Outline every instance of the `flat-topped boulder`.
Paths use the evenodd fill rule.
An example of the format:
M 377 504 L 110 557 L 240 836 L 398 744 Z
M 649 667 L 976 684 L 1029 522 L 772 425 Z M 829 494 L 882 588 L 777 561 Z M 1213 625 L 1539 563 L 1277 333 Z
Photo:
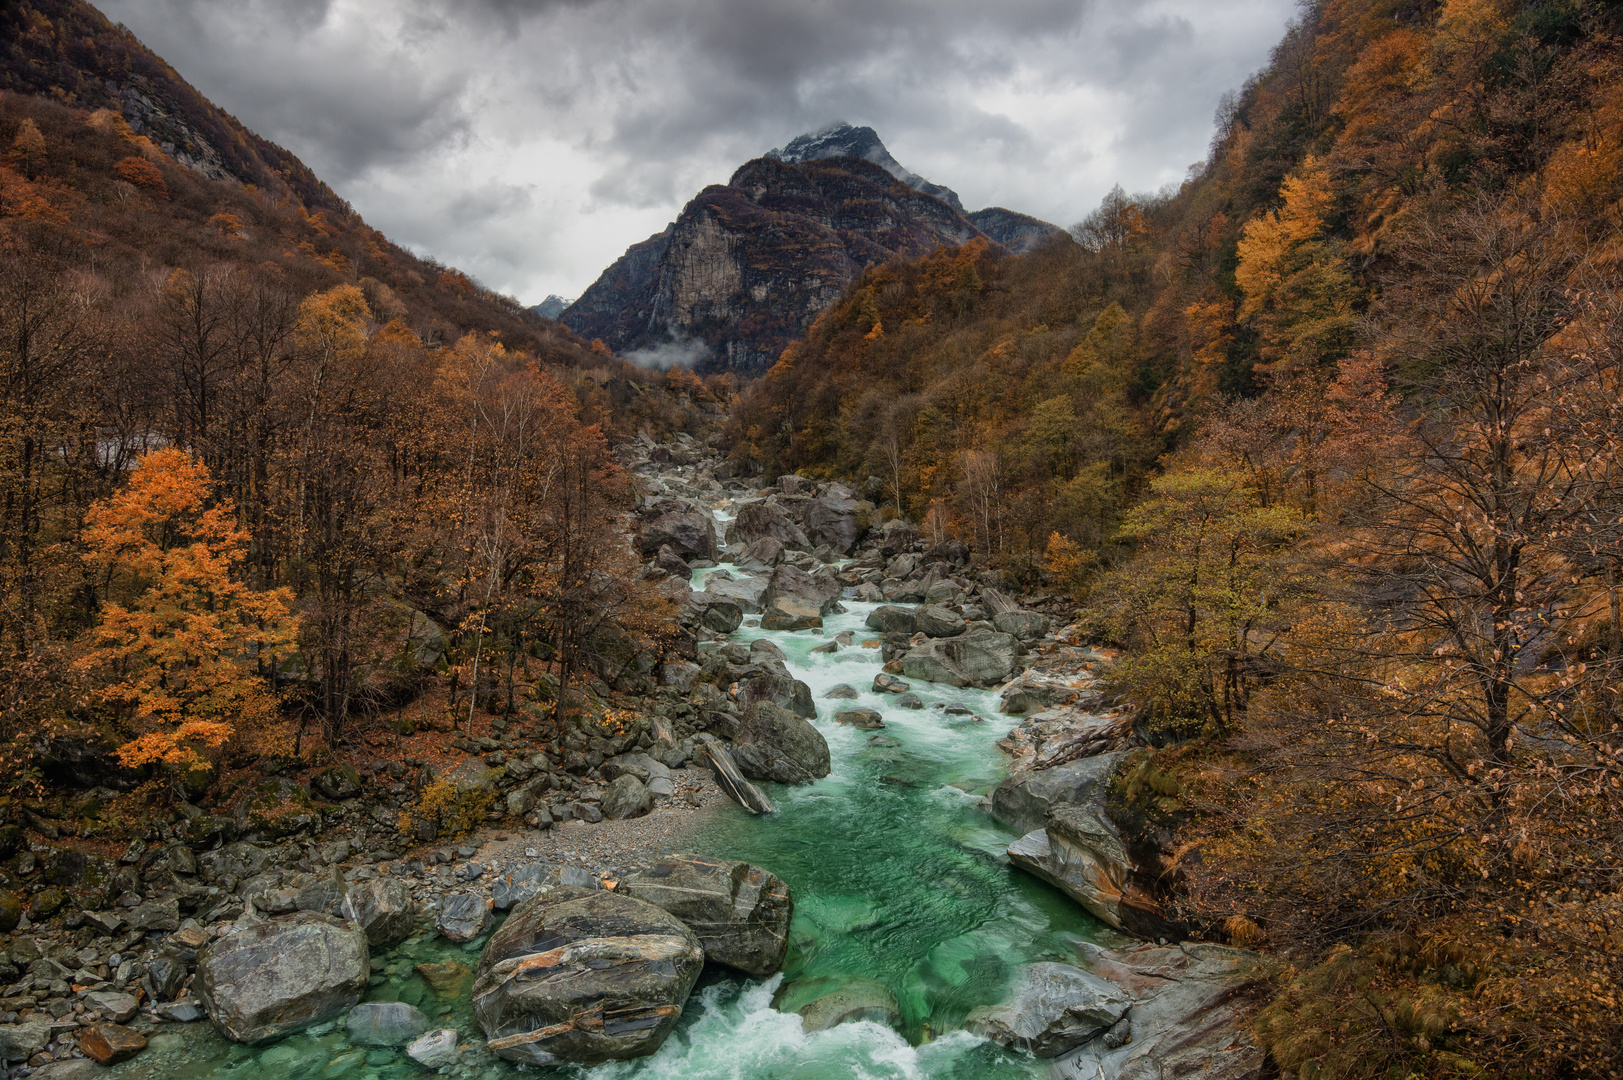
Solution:
M 654 1053 L 675 1027 L 706 957 L 696 934 L 673 915 L 640 899 L 615 892 L 578 890 L 566 887 L 522 903 L 487 943 L 478 966 L 472 993 L 473 1010 L 493 1052 L 506 1059 L 532 1064 L 585 1063 L 630 1059 Z
M 370 969 L 368 939 L 363 929 L 317 912 L 301 912 L 255 923 L 212 942 L 198 954 L 196 990 L 212 1022 L 225 1038 L 244 1043 L 266 1043 L 339 1015 L 358 1003 L 369 987 Z
M 903 674 L 908 677 L 955 686 L 991 686 L 1006 680 L 1014 671 L 1023 648 L 1012 635 L 977 628 L 954 637 L 935 639 L 909 651 L 903 658 Z
M 780 970 L 787 950 L 793 902 L 787 885 L 774 874 L 745 862 L 688 854 L 672 854 L 661 859 L 650 868 L 622 881 L 617 890 L 652 904 L 677 917 L 697 935 L 708 959 L 762 978 Z

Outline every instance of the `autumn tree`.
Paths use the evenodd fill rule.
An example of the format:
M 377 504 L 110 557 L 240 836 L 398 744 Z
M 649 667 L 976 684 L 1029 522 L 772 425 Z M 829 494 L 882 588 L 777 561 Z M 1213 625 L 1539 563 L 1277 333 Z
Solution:
M 246 555 L 247 537 L 235 526 L 229 504 L 210 506 L 208 469 L 183 451 L 171 449 L 149 454 L 132 473 L 128 487 L 89 508 L 83 539 L 102 603 L 97 623 L 88 636 L 80 667 L 97 685 L 93 698 L 125 740 L 117 756 L 130 769 L 154 763 L 185 771 L 206 765 L 206 755 L 233 739 L 258 737 L 277 714 L 277 697 L 268 676 L 292 648 L 296 630 L 288 590 L 254 590 L 236 578 Z

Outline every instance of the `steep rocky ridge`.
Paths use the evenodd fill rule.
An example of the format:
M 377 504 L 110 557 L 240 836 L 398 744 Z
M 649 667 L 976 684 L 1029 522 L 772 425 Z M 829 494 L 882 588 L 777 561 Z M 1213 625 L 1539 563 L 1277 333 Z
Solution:
M 799 139 L 740 168 L 726 184 L 705 188 L 667 229 L 630 248 L 559 319 L 585 338 L 599 338 L 618 351 L 634 351 L 675 341 L 690 343 L 703 355 L 699 367 L 754 374 L 764 370 L 834 302 L 865 265 L 896 257 L 917 258 L 938 248 L 980 238 L 1022 251 L 1058 229 L 1032 218 L 996 207 L 966 216 L 952 191 L 918 177 L 897 164 L 871 129 L 843 126 Z

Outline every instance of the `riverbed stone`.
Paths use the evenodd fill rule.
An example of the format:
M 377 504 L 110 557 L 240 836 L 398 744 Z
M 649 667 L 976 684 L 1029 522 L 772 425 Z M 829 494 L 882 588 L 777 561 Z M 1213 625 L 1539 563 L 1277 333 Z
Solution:
M 787 885 L 775 875 L 749 863 L 690 854 L 672 854 L 661 859 L 651 867 L 621 882 L 619 890 L 671 913 L 696 934 L 708 960 L 723 964 L 763 978 L 782 969 L 794 905 Z
M 828 690 L 824 695 L 824 699 L 839 699 L 850 700 L 858 698 L 859 692 L 853 687 L 842 683 Z
M 350 1041 L 358 1045 L 373 1046 L 399 1046 L 412 1041 L 428 1029 L 429 1020 L 420 1010 L 405 1002 L 390 1002 L 371 1002 L 358 1005 L 349 1012 L 345 1022 Z
M 88 994 L 84 999 L 86 1008 L 95 1011 L 105 1018 L 119 1024 L 124 1024 L 134 1017 L 139 1008 L 139 1001 L 132 995 L 114 991 L 101 991 Z
M 198 954 L 196 991 L 215 1026 L 227 1039 L 247 1043 L 269 1042 L 310 1025 L 336 1017 L 357 1003 L 368 988 L 370 969 L 368 941 L 363 930 L 314 911 L 260 921 L 214 941 Z
M 865 621 L 866 627 L 884 633 L 903 633 L 909 635 L 914 634 L 916 627 L 916 617 L 914 609 L 905 606 L 883 605 L 870 612 Z
M 1005 681 L 1015 669 L 1021 646 L 1013 636 L 986 630 L 972 630 L 955 637 L 934 639 L 908 652 L 903 659 L 903 674 L 908 677 L 955 686 L 989 686 Z
M 456 1029 L 448 1028 L 438 1030 L 421 1035 L 407 1046 L 406 1051 L 408 1057 L 428 1069 L 437 1069 L 453 1064 L 457 1057 L 460 1035 Z
M 436 919 L 436 930 L 450 941 L 467 942 L 479 937 L 489 927 L 491 919 L 490 908 L 483 897 L 474 893 L 459 892 L 447 894 L 441 898 L 439 912 Z
M 1131 1001 L 1122 986 L 1070 965 L 1059 963 L 1035 963 L 1022 968 L 1005 1003 L 978 1008 L 970 1013 L 964 1027 L 1010 1049 L 1028 1052 L 1039 1058 L 1052 1058 L 1068 1052 L 1110 1029 L 1126 1014 Z
M 768 537 L 780 543 L 783 548 L 800 551 L 809 550 L 812 546 L 806 534 L 778 506 L 763 502 L 750 502 L 742 505 L 738 508 L 736 517 L 729 527 L 729 537 L 746 544 Z
M 416 907 L 404 882 L 392 877 L 355 882 L 347 889 L 343 904 L 343 912 L 346 918 L 364 931 L 371 949 L 381 952 L 393 947 L 412 935 L 416 924 Z
M 770 631 L 795 631 L 822 627 L 823 621 L 820 605 L 813 601 L 790 596 L 778 596 L 768 601 L 761 619 L 761 628 Z
M 489 1050 L 506 1059 L 534 1064 L 587 1063 L 636 1058 L 655 1052 L 674 1028 L 704 963 L 705 953 L 695 933 L 674 916 L 644 901 L 616 892 L 563 889 L 523 903 L 492 936 L 481 957 L 472 994 L 474 1013 L 487 1037 Z
M 862 708 L 837 711 L 834 716 L 834 722 L 866 730 L 876 730 L 885 727 L 881 714 L 875 710 Z
M 610 783 L 600 805 L 604 817 L 610 820 L 634 818 L 647 814 L 653 805 L 653 797 L 648 787 L 632 773 L 623 773 Z
M 710 767 L 719 788 L 730 798 L 752 814 L 771 813 L 776 809 L 765 794 L 743 774 L 735 759 L 720 741 L 711 737 L 697 746 L 698 750 Z
M 932 638 L 949 638 L 959 636 L 965 632 L 966 624 L 962 617 L 947 607 L 937 604 L 920 605 L 915 614 L 915 624 L 917 632 L 921 632 Z
M 898 1030 L 903 1026 L 900 1009 L 895 997 L 886 987 L 875 981 L 855 978 L 801 1006 L 797 1011 L 802 1019 L 803 1029 L 808 1032 L 822 1031 L 841 1024 L 859 1022 L 872 1022 Z
M 104 1066 L 112 1065 L 132 1058 L 148 1045 L 145 1036 L 118 1023 L 101 1023 L 84 1029 L 80 1036 L 80 1047 L 89 1058 Z
M 639 538 L 639 549 L 645 557 L 655 554 L 663 547 L 668 547 L 682 560 L 703 559 L 714 560 L 717 554 L 717 544 L 714 523 L 709 514 L 673 512 L 661 515 L 643 525 Z
M 806 720 L 794 713 L 765 701 L 750 705 L 741 718 L 734 742 L 733 755 L 744 775 L 755 780 L 766 780 L 788 784 L 806 783 L 827 776 L 831 768 L 829 748 L 822 734 Z
M 719 579 L 714 577 L 707 579 L 705 589 L 697 595 L 710 604 L 719 600 L 736 603 L 744 614 L 757 614 L 761 612 L 770 579 L 763 576 L 750 576 L 736 579 Z
M 1113 752 L 1080 759 L 1044 769 L 1025 770 L 1005 779 L 991 794 L 991 812 L 994 819 L 1023 835 L 1044 825 L 1048 812 L 1054 807 L 1063 803 L 1092 804 L 1102 799 L 1107 790 L 1111 775 L 1124 756 L 1124 752 Z
M 736 700 L 739 707 L 746 710 L 758 702 L 772 703 L 808 720 L 816 716 L 816 708 L 810 687 L 781 670 L 761 670 L 752 676 L 739 680 Z

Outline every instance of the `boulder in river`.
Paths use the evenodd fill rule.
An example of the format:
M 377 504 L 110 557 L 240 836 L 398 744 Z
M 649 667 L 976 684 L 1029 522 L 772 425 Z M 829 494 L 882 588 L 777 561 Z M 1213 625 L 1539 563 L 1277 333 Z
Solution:
M 764 668 L 756 674 L 738 682 L 737 704 L 745 709 L 759 702 L 770 703 L 786 709 L 799 716 L 810 719 L 816 715 L 816 708 L 809 685 L 795 679 L 785 671 Z
M 1049 617 L 1040 613 L 1022 610 L 1000 612 L 992 616 L 994 628 L 1000 632 L 1009 634 L 1027 643 L 1039 640 L 1048 632 L 1051 622 Z
M 690 594 L 691 601 L 701 624 L 716 633 L 727 634 L 736 630 L 742 621 L 744 611 L 742 606 L 735 600 L 701 591 Z
M 862 708 L 837 711 L 834 717 L 834 722 L 866 730 L 876 730 L 885 726 L 881 714 L 874 710 Z
M 1014 670 L 1022 648 L 1013 636 L 983 629 L 970 631 L 956 637 L 934 639 L 908 652 L 903 658 L 903 673 L 909 677 L 956 686 L 988 686 L 1004 681 Z
M 254 923 L 211 943 L 198 954 L 195 989 L 216 1028 L 227 1038 L 242 1043 L 264 1043 L 339 1015 L 357 1003 L 369 987 L 370 967 L 368 942 L 364 931 L 329 916 L 310 911 Z
M 771 536 L 762 536 L 747 544 L 737 551 L 733 560 L 741 569 L 755 573 L 770 574 L 773 568 L 783 561 L 786 549 L 781 541 Z
M 510 1060 L 538 1064 L 566 1062 L 589 1063 L 636 1058 L 655 1052 L 674 1028 L 706 958 L 696 934 L 670 913 L 641 900 L 614 892 L 565 889 L 521 904 L 491 938 L 481 957 L 472 994 L 474 1011 L 493 1053 Z
M 710 737 L 698 747 L 708 763 L 719 787 L 730 798 L 751 813 L 772 813 L 776 809 L 763 792 L 746 778 L 728 750 L 716 739 Z
M 842 683 L 828 690 L 824 695 L 824 699 L 842 699 L 849 700 L 856 699 L 859 695 L 859 691 L 847 684 Z
M 806 783 L 828 775 L 831 768 L 830 753 L 825 739 L 809 722 L 794 713 L 764 700 L 750 705 L 741 718 L 734 741 L 733 755 L 744 775 L 756 780 L 766 780 L 788 784 Z
M 925 634 L 931 638 L 946 638 L 957 637 L 965 632 L 966 624 L 962 617 L 948 608 L 937 604 L 924 604 L 917 608 L 914 621 L 917 631 Z
M 412 935 L 416 922 L 416 910 L 409 889 L 402 880 L 392 877 L 381 877 L 366 881 L 358 881 L 349 886 L 343 901 L 342 914 L 364 931 L 371 949 L 379 952 L 388 950 Z
M 776 505 L 763 502 L 750 502 L 739 506 L 735 520 L 730 525 L 729 536 L 748 545 L 762 538 L 770 538 L 780 543 L 783 548 L 794 550 L 809 550 L 812 546 L 806 534 Z
M 882 605 L 869 613 L 864 623 L 868 628 L 884 633 L 896 632 L 911 635 L 916 630 L 916 618 L 914 609 L 897 605 Z
M 813 545 L 827 545 L 841 555 L 849 555 L 866 530 L 859 512 L 859 504 L 847 494 L 832 491 L 821 498 L 812 500 L 805 507 L 802 517 L 806 535 Z
M 822 1031 L 844 1023 L 873 1022 L 900 1031 L 903 1019 L 896 998 L 884 985 L 869 979 L 812 978 L 784 985 L 774 997 L 774 1008 L 798 1013 L 802 1017 L 803 1030 L 809 1032 Z
M 731 579 L 720 579 L 712 577 L 706 581 L 706 588 L 696 595 L 708 602 L 724 600 L 736 603 L 744 614 L 760 614 L 769 582 L 768 577 L 752 577 Z
M 685 854 L 668 855 L 649 868 L 621 882 L 618 891 L 655 905 L 678 918 L 697 935 L 708 960 L 724 964 L 763 978 L 782 969 L 794 905 L 787 885 L 775 875 L 745 862 Z
M 1259 1080 L 1265 1056 L 1245 1028 L 1249 1006 L 1246 990 L 1261 980 L 1261 957 L 1241 950 L 1210 944 L 1186 943 L 1167 947 L 1144 945 L 1114 951 L 1083 943 L 1080 965 L 1124 988 L 1132 1002 L 1126 1017 L 1111 1029 L 1052 1061 L 1053 1075 L 1061 1080 L 1134 1080 L 1147 1077 L 1198 1077 L 1202 1080 Z
M 770 631 L 795 631 L 822 627 L 823 623 L 820 605 L 814 601 L 788 596 L 776 596 L 767 603 L 761 621 L 762 629 Z
M 991 796 L 991 814 L 997 821 L 1022 834 L 1042 828 L 1050 809 L 1062 803 L 1090 804 L 1103 798 L 1113 772 L 1124 756 L 1121 751 L 1080 759 L 1044 769 L 1030 769 L 1012 775 L 999 784 Z
M 764 598 L 765 605 L 769 608 L 773 600 L 783 597 L 798 599 L 814 605 L 823 613 L 830 611 L 843 590 L 843 584 L 830 572 L 808 573 L 790 564 L 786 563 L 777 567 L 770 578 Z
M 420 1010 L 405 1002 L 372 1002 L 358 1005 L 350 1011 L 345 1022 L 350 1041 L 358 1045 L 377 1046 L 398 1046 L 412 1041 L 428 1029 L 428 1019 Z
M 1152 891 L 1140 880 L 1116 826 L 1103 811 L 1102 797 L 1085 804 L 1059 803 L 1048 812 L 1045 828 L 1032 831 L 1010 845 L 1008 853 L 1011 864 L 1055 885 L 1106 924 L 1139 937 L 1182 938 L 1182 928 L 1168 920 Z
M 699 559 L 714 560 L 718 551 L 714 523 L 708 514 L 672 512 L 663 514 L 644 524 L 639 537 L 639 549 L 645 557 L 652 555 L 664 547 L 669 547 L 674 554 L 684 560 Z
M 454 942 L 467 942 L 479 937 L 489 927 L 491 919 L 490 908 L 484 898 L 476 893 L 459 892 L 445 895 L 440 899 L 440 908 L 436 921 L 436 928 L 441 935 Z
M 1005 1003 L 972 1010 L 964 1027 L 1010 1049 L 1028 1052 L 1039 1058 L 1052 1058 L 1068 1052 L 1111 1029 L 1126 1014 L 1131 1001 L 1122 986 L 1070 965 L 1058 963 L 1034 963 L 1021 970 Z
M 420 1036 L 406 1047 L 406 1055 L 425 1068 L 436 1069 L 453 1064 L 456 1059 L 461 1034 L 453 1027 L 429 1032 Z

